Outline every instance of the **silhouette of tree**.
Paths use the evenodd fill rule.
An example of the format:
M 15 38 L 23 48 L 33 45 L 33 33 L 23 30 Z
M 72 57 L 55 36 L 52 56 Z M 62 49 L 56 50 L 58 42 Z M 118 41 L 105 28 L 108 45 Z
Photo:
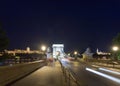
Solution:
M 120 46 L 120 33 L 118 33 L 117 36 L 116 35 L 113 39 L 113 44 L 117 46 Z
M 114 37 L 112 41 L 114 46 L 115 46 L 119 47 L 119 50 L 114 52 L 115 51 L 112 51 L 114 59 L 116 60 L 120 59 L 120 32 L 119 34 L 118 32 L 117 36 Z
M 0 51 L 2 51 L 7 48 L 9 43 L 8 38 L 4 30 L 3 29 L 3 25 L 0 21 Z

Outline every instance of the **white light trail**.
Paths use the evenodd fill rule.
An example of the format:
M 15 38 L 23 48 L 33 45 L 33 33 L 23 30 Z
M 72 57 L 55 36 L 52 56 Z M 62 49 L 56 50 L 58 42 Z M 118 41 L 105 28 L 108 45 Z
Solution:
M 120 73 L 115 71 L 110 70 L 103 68 L 99 68 L 99 70 L 101 70 L 112 73 L 119 75 L 120 75 Z
M 87 71 L 91 72 L 104 77 L 115 82 L 120 84 L 120 79 L 110 76 L 106 74 L 104 74 L 102 73 L 89 68 L 86 68 Z

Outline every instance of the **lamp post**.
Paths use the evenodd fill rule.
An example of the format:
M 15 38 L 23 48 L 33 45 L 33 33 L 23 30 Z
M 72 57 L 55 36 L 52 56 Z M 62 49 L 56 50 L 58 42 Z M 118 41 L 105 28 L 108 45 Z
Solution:
M 44 55 L 47 48 L 44 44 L 43 46 L 42 44 L 41 49 L 43 53 Z
M 44 44 L 43 46 L 42 44 L 41 49 L 43 53 L 43 58 L 47 59 L 46 58 L 46 52 L 45 52 L 47 48 Z
M 42 45 L 44 46 L 41 46 L 41 49 L 44 53 L 46 50 L 46 46 Z
M 74 51 L 75 59 L 76 60 L 77 60 L 77 56 L 78 52 L 76 51 Z
M 117 60 L 116 52 L 119 50 L 119 47 L 115 46 L 113 46 L 112 49 L 114 51 L 114 55 L 112 56 L 114 56 L 114 60 Z

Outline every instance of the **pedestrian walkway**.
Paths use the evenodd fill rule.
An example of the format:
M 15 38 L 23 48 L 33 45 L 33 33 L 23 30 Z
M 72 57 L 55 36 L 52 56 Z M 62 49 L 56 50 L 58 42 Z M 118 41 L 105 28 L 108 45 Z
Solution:
M 63 80 L 64 77 L 62 73 L 61 67 L 58 61 L 56 63 L 55 61 L 55 66 L 45 66 L 39 69 L 28 76 L 18 81 L 11 86 L 64 86 L 64 78 Z

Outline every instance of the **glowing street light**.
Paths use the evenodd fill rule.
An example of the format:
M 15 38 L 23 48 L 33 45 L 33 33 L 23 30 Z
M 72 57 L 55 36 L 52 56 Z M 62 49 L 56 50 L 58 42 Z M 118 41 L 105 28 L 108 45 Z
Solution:
M 70 53 L 68 53 L 68 56 L 70 56 Z
M 44 46 L 41 46 L 41 50 L 44 51 L 46 50 L 46 46 L 42 45 Z
M 113 46 L 112 50 L 113 48 L 113 51 L 118 51 L 120 49 L 116 46 Z
M 77 60 L 77 56 L 78 52 L 76 51 L 74 51 L 75 59 L 76 60 Z
M 77 55 L 77 51 L 74 51 L 74 54 Z
M 118 59 L 117 54 L 118 49 L 119 51 L 119 47 L 115 46 L 114 45 L 112 49 L 114 49 L 112 50 L 116 52 L 113 53 L 113 57 L 116 61 Z

